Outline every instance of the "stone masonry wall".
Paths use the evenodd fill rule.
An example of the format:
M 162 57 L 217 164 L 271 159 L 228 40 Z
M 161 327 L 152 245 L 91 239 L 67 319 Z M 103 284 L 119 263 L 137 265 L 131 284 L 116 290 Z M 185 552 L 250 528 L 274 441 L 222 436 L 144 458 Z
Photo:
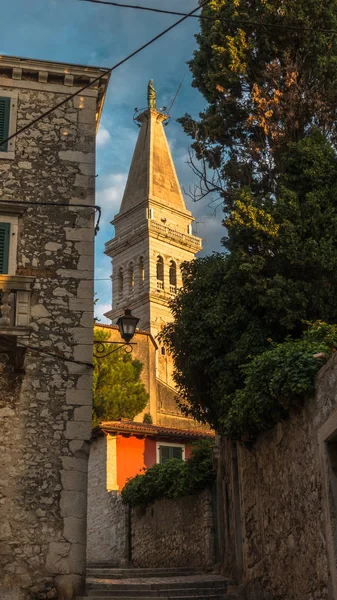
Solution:
M 129 559 L 128 515 L 129 517 L 128 507 L 122 504 L 120 493 L 108 488 L 117 486 L 115 481 L 109 481 L 109 475 L 115 471 L 115 465 L 111 464 L 113 457 L 109 447 L 113 439 L 104 436 L 92 441 L 90 448 L 90 455 L 88 469 L 88 507 L 87 530 L 87 563 L 106 563 L 118 567 L 126 567 Z
M 336 496 L 334 507 L 328 507 L 333 500 L 333 482 L 330 493 L 327 481 L 327 442 L 319 440 L 327 426 L 331 421 L 330 443 L 336 439 L 337 423 L 337 357 L 335 356 L 321 371 L 317 379 L 316 397 L 305 402 L 297 409 L 292 410 L 289 421 L 278 424 L 274 429 L 260 437 L 252 449 L 248 449 L 243 445 L 233 446 L 229 441 L 223 440 L 221 446 L 222 458 L 219 462 L 219 467 L 227 472 L 219 474 L 223 484 L 223 550 L 225 575 L 237 578 L 244 586 L 247 600 L 333 600 L 336 596 L 336 564 L 337 544 L 332 535 L 333 530 L 331 517 L 336 511 Z M 333 479 L 335 466 L 330 472 Z M 241 529 L 239 538 L 234 534 Z
M 211 567 L 214 563 L 214 543 L 213 520 L 211 494 L 209 490 L 205 490 L 198 495 L 169 500 L 163 499 L 144 509 L 140 507 L 132 509 L 131 523 L 132 537 L 132 563 L 134 567 L 147 567 L 151 568 L 166 567 Z
M 97 90 L 90 89 L 80 97 L 75 98 L 17 138 L 14 160 L 0 155 L 0 214 L 6 216 L 7 212 L 1 200 L 11 200 L 26 202 L 25 211 L 19 217 L 19 230 L 17 250 L 17 276 L 33 276 L 31 319 L 31 336 L 22 341 L 42 351 L 27 350 L 23 373 L 14 373 L 12 353 L 2 354 L 0 368 L 0 596 L 2 600 L 31 600 L 56 597 L 60 600 L 71 600 L 83 591 L 86 547 L 86 498 L 88 443 L 91 435 L 92 371 L 90 366 L 65 361 L 44 353 L 49 352 L 77 361 L 92 362 L 93 292 L 93 268 L 94 210 L 76 207 L 77 204 L 94 205 L 95 147 L 95 121 Z M 21 80 L 20 68 L 16 70 L 16 80 L 9 78 L 4 59 L 0 76 L 0 93 L 15 90 L 18 95 L 17 127 L 22 127 L 75 90 L 71 86 L 38 83 L 38 72 L 35 81 Z M 67 207 L 31 205 L 27 202 L 66 203 Z M 39 68 L 47 70 L 49 63 L 39 63 Z

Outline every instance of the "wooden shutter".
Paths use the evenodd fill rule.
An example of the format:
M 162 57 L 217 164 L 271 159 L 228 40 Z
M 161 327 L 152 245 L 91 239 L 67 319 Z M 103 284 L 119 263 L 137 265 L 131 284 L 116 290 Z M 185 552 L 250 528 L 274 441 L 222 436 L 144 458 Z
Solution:
M 11 99 L 6 97 L 0 97 L 0 143 L 8 137 L 9 131 L 10 105 Z M 5 152 L 9 148 L 7 143 L 0 146 L 0 152 Z
M 9 249 L 10 237 L 10 223 L 4 223 L 0 222 L 0 274 L 7 274 L 8 272 Z

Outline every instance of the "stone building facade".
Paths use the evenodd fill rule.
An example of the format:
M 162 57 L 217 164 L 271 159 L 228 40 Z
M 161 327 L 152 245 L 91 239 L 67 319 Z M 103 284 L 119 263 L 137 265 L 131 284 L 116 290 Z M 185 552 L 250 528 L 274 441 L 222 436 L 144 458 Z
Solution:
M 291 411 L 289 420 L 278 424 L 274 429 L 260 436 L 252 448 L 226 440 L 218 440 L 218 474 L 220 539 L 224 574 L 241 583 L 243 597 L 248 600 L 335 600 L 337 596 L 337 537 L 336 532 L 337 490 L 337 360 L 336 354 L 321 370 L 317 378 L 315 396 Z
M 0 148 L 0 287 L 1 295 L 0 340 L 0 474 L 0 596 L 2 600 L 24 600 L 57 596 L 58 600 L 71 600 L 83 591 L 86 548 L 86 509 L 88 442 L 91 436 L 92 374 L 94 207 L 95 201 L 95 135 L 109 78 L 105 69 L 7 57 L 0 57 L 0 135 L 3 140 L 100 75 L 100 80 Z

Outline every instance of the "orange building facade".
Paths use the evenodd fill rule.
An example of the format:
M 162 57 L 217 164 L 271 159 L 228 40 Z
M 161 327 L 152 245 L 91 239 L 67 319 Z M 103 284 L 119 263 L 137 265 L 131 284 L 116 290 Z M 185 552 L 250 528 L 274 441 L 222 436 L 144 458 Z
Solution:
M 213 438 L 213 433 L 197 430 L 185 430 L 127 421 L 118 421 L 116 422 L 103 422 L 94 431 L 94 437 L 92 445 L 105 444 L 106 466 L 107 470 L 106 475 L 107 491 L 121 491 L 128 479 L 142 473 L 147 469 L 158 463 L 162 464 L 171 458 L 179 458 L 186 461 L 190 456 L 192 444 L 202 438 Z

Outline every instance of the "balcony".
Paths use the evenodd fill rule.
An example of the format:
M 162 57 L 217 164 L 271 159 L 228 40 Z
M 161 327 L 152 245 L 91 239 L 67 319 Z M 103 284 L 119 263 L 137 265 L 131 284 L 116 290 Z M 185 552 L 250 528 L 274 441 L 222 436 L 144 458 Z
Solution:
M 201 238 L 191 235 L 183 233 L 152 220 L 148 222 L 149 224 L 149 231 L 157 235 L 159 239 L 162 239 L 171 243 L 178 245 L 178 246 L 187 248 L 191 251 L 195 253 L 199 252 L 202 248 L 202 242 Z
M 30 317 L 31 287 L 35 278 L 30 276 L 4 275 L 0 275 L 0 336 L 13 336 L 15 337 L 29 335 L 30 331 Z

